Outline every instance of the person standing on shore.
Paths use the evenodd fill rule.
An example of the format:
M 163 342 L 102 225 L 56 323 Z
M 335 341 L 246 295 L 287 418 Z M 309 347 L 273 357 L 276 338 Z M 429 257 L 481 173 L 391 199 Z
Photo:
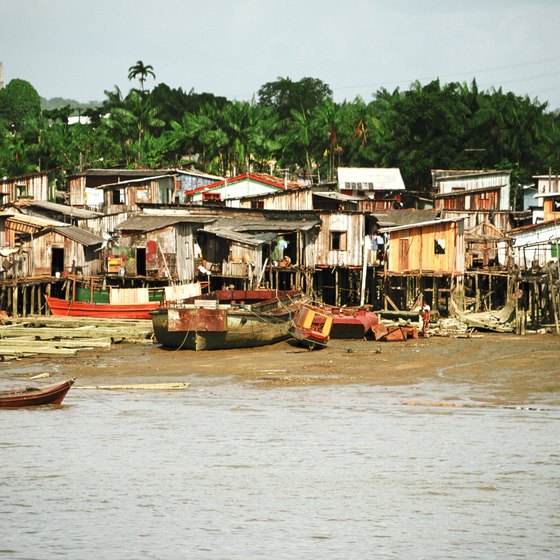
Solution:
M 425 338 L 429 336 L 427 333 L 431 308 L 426 302 L 425 302 L 422 307 L 421 313 L 422 325 L 422 333 Z

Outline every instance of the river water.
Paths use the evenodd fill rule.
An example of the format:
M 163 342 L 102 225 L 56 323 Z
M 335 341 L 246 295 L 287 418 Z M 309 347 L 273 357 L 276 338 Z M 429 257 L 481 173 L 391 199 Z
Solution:
M 402 405 L 408 390 L 364 386 L 276 388 L 266 389 L 226 381 L 209 384 L 200 379 L 184 392 L 86 392 L 73 387 L 62 406 L 0 411 L 0 558 L 19 559 L 327 559 L 560 558 L 560 409 L 452 408 Z

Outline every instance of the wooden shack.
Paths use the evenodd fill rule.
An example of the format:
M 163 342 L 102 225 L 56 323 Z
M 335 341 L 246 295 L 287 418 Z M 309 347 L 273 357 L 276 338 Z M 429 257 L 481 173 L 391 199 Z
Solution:
M 70 225 L 46 227 L 33 234 L 22 234 L 20 238 L 23 252 L 28 255 L 26 276 L 54 276 L 72 274 L 82 274 L 88 276 L 98 275 L 101 271 L 101 258 L 99 250 L 103 242 L 101 238 L 77 227 Z
M 101 211 L 106 202 L 102 194 L 104 189 L 100 187 L 112 185 L 106 189 L 112 192 L 106 196 L 109 206 L 115 204 L 124 206 L 127 198 L 123 191 L 125 184 L 122 189 L 117 185 L 122 182 L 139 180 L 138 189 L 145 192 L 145 185 L 151 178 L 161 176 L 172 176 L 173 172 L 169 170 L 142 170 L 120 169 L 89 169 L 82 172 L 68 176 L 69 202 L 71 206 L 83 208 L 87 206 L 90 210 Z M 173 199 L 174 183 L 170 184 L 171 192 L 170 198 Z M 128 200 L 131 205 L 136 197 L 130 194 Z M 138 194 L 139 199 L 144 195 Z
M 194 245 L 195 241 L 195 232 L 202 227 L 204 223 L 212 218 L 191 217 L 183 215 L 154 215 L 138 214 L 126 220 L 117 226 L 118 236 L 106 251 L 106 264 L 108 274 L 136 277 L 142 277 L 191 282 L 196 276 L 195 262 L 196 258 Z
M 463 223 L 462 219 L 452 218 L 388 228 L 384 228 L 379 231 L 387 237 L 388 257 L 386 271 L 399 274 L 420 273 L 438 273 L 455 275 L 462 274 L 464 270 L 464 252 Z
M 443 218 L 464 218 L 467 230 L 487 221 L 493 223 L 502 231 L 507 231 L 513 227 L 510 204 L 510 181 L 511 171 L 494 170 L 486 171 L 467 170 L 463 171 L 447 170 L 432 170 L 432 179 L 435 203 L 435 207 L 441 210 Z
M 383 295 L 385 309 L 389 305 L 395 309 L 410 309 L 422 294 L 432 308 L 447 313 L 449 309 L 449 299 L 456 288 L 457 281 L 462 285 L 465 259 L 463 219 L 452 218 L 379 229 L 385 237 L 387 257 L 383 274 L 383 281 L 379 288 Z
M 24 199 L 33 199 L 43 201 L 54 200 L 54 184 L 49 186 L 49 172 L 37 172 L 8 178 L 0 179 L 0 204 L 12 203 Z

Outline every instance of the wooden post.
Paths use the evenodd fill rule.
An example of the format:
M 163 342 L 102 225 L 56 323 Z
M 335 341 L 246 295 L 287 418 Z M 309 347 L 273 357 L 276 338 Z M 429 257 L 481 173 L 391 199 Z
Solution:
M 36 296 L 37 285 L 33 284 L 31 287 L 30 302 L 30 314 L 33 315 L 35 314 L 35 310 Z
M 19 316 L 18 311 L 18 288 L 17 283 L 14 282 L 14 284 L 12 294 L 12 315 L 13 317 L 17 317 Z
M 474 313 L 479 312 L 480 300 L 479 288 L 478 279 L 478 273 L 475 272 L 475 306 Z
M 360 301 L 360 307 L 363 307 L 365 304 L 366 292 L 367 267 L 368 255 L 368 245 L 366 242 L 366 238 L 364 238 L 363 249 L 363 253 L 362 274 L 361 278 Z
M 44 299 L 43 296 L 44 285 L 41 282 L 38 286 L 37 293 L 37 314 L 42 314 L 42 303 Z
M 532 310 L 532 326 L 534 330 L 539 323 L 539 305 L 538 290 L 537 281 L 533 279 L 533 287 Z
M 339 306 L 340 304 L 339 280 L 339 270 L 337 267 L 335 270 L 335 305 Z
M 556 335 L 560 335 L 560 327 L 558 315 L 557 298 L 554 288 L 552 274 L 552 272 L 549 268 L 548 272 L 549 282 L 549 286 L 552 303 L 553 312 L 555 324 Z

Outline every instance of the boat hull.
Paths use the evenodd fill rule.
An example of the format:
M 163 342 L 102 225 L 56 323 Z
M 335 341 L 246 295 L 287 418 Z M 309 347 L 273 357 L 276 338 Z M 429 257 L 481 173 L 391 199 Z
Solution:
M 105 304 L 87 303 L 76 301 L 70 301 L 63 299 L 45 296 L 48 305 L 53 315 L 58 316 L 89 317 L 107 319 L 151 319 L 150 312 L 160 307 L 161 302 L 152 302 L 144 304 Z
M 263 318 L 252 317 L 250 313 L 244 313 L 228 312 L 223 319 L 223 326 L 218 330 L 189 329 L 169 331 L 169 310 L 163 308 L 153 311 L 151 315 L 154 333 L 157 342 L 165 347 L 176 349 L 191 350 L 212 350 L 229 349 L 264 346 L 288 339 L 288 320 L 278 319 L 274 322 Z M 171 310 L 172 315 L 177 312 L 179 316 L 182 310 Z M 222 318 L 216 313 L 216 323 Z M 208 316 L 207 312 L 212 310 L 204 310 Z
M 156 310 L 151 313 L 154 334 L 158 343 L 165 347 L 176 349 L 205 350 L 213 350 L 254 347 L 272 344 L 288 338 L 288 329 L 289 323 L 300 301 L 306 297 L 298 290 L 281 291 L 262 289 L 254 290 L 221 290 L 182 300 Z
M 0 408 L 15 408 L 35 406 L 51 404 L 61 404 L 67 393 L 74 382 L 74 378 L 64 382 L 43 387 L 44 388 L 29 388 L 5 391 L 0 391 Z

